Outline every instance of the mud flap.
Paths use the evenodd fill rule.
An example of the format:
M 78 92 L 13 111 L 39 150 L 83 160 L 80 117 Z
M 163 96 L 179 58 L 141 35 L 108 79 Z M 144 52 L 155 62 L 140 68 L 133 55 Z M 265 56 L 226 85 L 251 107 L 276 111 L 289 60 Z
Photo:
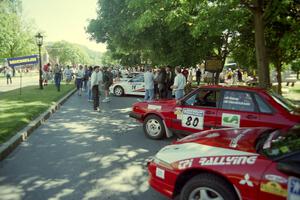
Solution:
M 166 133 L 166 137 L 169 138 L 173 136 L 172 130 L 171 132 L 166 125 L 165 121 L 163 119 L 163 123 L 165 127 Z

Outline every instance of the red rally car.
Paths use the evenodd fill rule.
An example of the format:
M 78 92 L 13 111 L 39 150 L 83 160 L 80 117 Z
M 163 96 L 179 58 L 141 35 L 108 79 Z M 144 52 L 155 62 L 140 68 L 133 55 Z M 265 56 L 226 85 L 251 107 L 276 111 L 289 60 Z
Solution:
M 300 128 L 296 127 L 286 132 L 278 129 L 260 128 L 223 129 L 202 131 L 186 137 L 174 143 L 163 148 L 152 158 L 148 160 L 149 182 L 153 188 L 168 197 L 183 200 L 234 200 L 238 199 L 249 200 L 300 200 Z
M 134 118 L 143 123 L 145 133 L 149 138 L 156 139 L 161 139 L 166 136 L 170 136 L 173 133 L 188 134 L 214 128 L 218 128 L 231 127 L 235 128 L 246 127 L 268 127 L 286 129 L 300 123 L 300 116 L 299 109 L 293 104 L 277 94 L 258 88 L 237 86 L 231 87 L 215 85 L 216 86 L 206 86 L 198 88 L 177 101 L 175 100 L 161 100 L 146 102 L 140 102 L 133 104 L 132 112 L 130 113 L 130 117 Z

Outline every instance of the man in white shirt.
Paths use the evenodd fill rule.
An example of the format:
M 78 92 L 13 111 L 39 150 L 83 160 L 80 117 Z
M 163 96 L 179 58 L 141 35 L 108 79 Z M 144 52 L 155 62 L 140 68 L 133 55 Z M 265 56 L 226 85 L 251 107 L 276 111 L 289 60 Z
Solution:
M 181 73 L 181 69 L 180 67 L 176 67 L 175 69 L 176 77 L 175 77 L 173 86 L 170 87 L 174 90 L 175 94 L 175 99 L 179 99 L 183 97 L 184 95 L 184 89 L 186 84 L 186 80 L 185 76 Z
M 93 105 L 94 111 L 100 111 L 99 104 L 99 78 L 98 74 L 99 70 L 99 66 L 95 66 L 94 69 L 94 70 L 91 76 L 91 84 L 93 100 Z
M 146 71 L 144 74 L 145 91 L 145 95 L 144 100 L 146 101 L 155 99 L 154 98 L 154 76 L 150 67 L 148 67 L 147 66 Z

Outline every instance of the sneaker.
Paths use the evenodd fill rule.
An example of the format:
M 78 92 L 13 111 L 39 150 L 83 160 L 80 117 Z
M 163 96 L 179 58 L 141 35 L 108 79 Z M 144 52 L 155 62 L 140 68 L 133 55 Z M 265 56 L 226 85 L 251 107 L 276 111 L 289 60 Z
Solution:
M 101 110 L 98 106 L 97 111 L 97 112 L 101 112 Z
M 105 98 L 105 99 L 101 101 L 104 103 L 110 102 L 109 101 L 109 99 Z

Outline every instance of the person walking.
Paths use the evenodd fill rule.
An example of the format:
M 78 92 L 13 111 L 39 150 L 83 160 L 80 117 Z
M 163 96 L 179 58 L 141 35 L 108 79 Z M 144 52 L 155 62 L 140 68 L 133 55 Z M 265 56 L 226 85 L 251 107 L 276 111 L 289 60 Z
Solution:
M 61 67 L 57 64 L 56 64 L 53 71 L 54 71 L 54 77 L 55 85 L 57 89 L 57 91 L 60 91 L 60 85 L 62 76 L 62 72 Z
M 9 83 L 12 84 L 12 69 L 10 67 L 6 67 L 5 71 L 7 82 L 7 86 Z
M 176 67 L 175 69 L 176 77 L 175 77 L 173 86 L 170 87 L 174 90 L 175 95 L 175 99 L 179 99 L 183 97 L 184 95 L 184 89 L 186 84 L 186 80 L 185 76 L 181 73 L 181 69 L 180 67 Z
M 75 74 L 76 78 L 76 82 L 77 92 L 79 96 L 81 96 L 82 90 L 82 83 L 84 76 L 84 72 L 82 64 L 81 66 L 80 64 L 79 68 Z
M 154 76 L 152 72 L 151 67 L 147 66 L 149 67 L 146 67 L 146 72 L 144 74 L 145 91 L 145 95 L 144 100 L 146 101 L 155 99 L 154 98 Z
M 167 89 L 166 86 L 167 77 L 165 68 L 163 67 L 162 67 L 159 72 L 157 79 L 158 85 L 158 90 L 159 98 L 161 99 L 165 99 L 167 95 L 165 94 L 167 93 L 166 90 Z
M 91 85 L 92 91 L 93 103 L 93 107 L 94 111 L 100 111 L 99 102 L 99 80 L 98 78 L 99 66 L 95 66 L 91 76 Z
M 103 75 L 103 84 L 105 99 L 104 98 L 102 102 L 104 102 L 105 103 L 110 101 L 109 96 L 109 88 L 113 83 L 113 74 L 111 72 L 111 68 L 104 68 Z

